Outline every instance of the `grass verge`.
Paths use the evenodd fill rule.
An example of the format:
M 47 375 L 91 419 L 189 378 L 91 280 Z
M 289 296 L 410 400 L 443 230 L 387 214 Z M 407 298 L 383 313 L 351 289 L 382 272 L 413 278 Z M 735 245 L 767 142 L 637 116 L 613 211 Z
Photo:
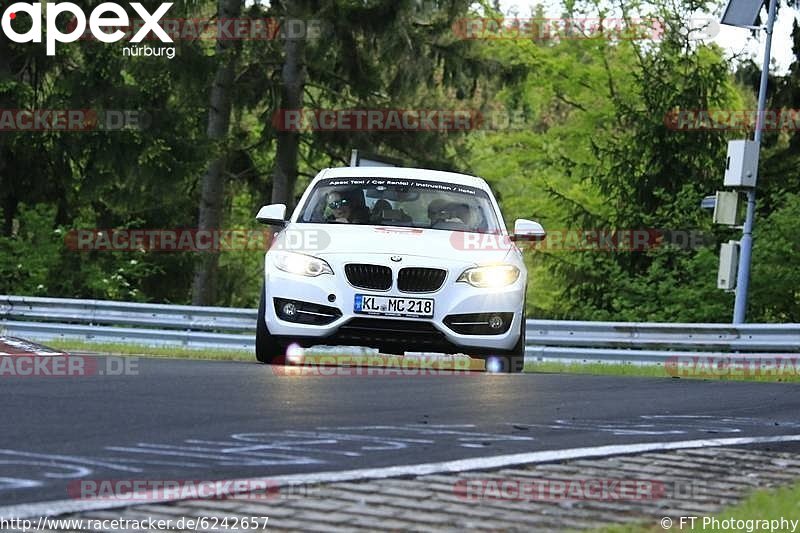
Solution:
M 250 362 L 255 360 L 254 354 L 247 351 L 178 348 L 174 347 L 153 347 L 133 344 L 113 343 L 94 343 L 75 340 L 54 340 L 44 344 L 56 349 L 72 352 L 85 352 L 105 354 L 204 360 L 235 361 L 245 361 Z M 526 363 L 525 371 L 531 373 L 550 373 L 664 378 L 672 378 L 663 365 L 644 365 L 613 363 L 569 363 L 536 361 Z M 709 381 L 747 381 L 770 382 L 800 382 L 800 370 L 794 368 L 783 372 L 767 372 L 756 375 L 739 374 L 733 369 L 730 373 L 713 376 L 681 376 L 680 379 L 697 379 Z
M 525 368 L 525 372 L 550 373 L 563 373 L 597 375 L 642 377 L 655 377 L 681 379 L 696 379 L 708 381 L 747 381 L 770 382 L 800 382 L 800 368 L 793 366 L 782 369 L 774 368 L 755 373 L 752 369 L 748 372 L 735 368 L 717 372 L 709 371 L 707 375 L 682 375 L 678 377 L 673 377 L 662 364 L 645 365 L 614 363 L 565 363 L 545 361 L 527 362 Z
M 645 522 L 635 525 L 613 526 L 596 530 L 597 533 L 650 533 L 658 531 L 699 531 L 710 532 L 733 531 L 773 531 L 778 532 L 793 531 L 791 520 L 800 520 L 800 482 L 796 484 L 771 490 L 761 490 L 754 492 L 744 500 L 737 504 L 726 508 L 713 516 L 696 518 L 693 528 L 688 519 L 681 528 L 680 520 L 673 517 L 671 528 L 664 528 L 658 519 L 654 519 L 651 523 Z M 789 521 L 788 528 L 785 521 Z M 783 517 L 784 523 L 780 524 Z M 796 531 L 800 531 L 798 526 Z
M 255 361 L 255 355 L 247 351 L 178 348 L 174 347 L 155 347 L 131 344 L 115 343 L 95 343 L 72 340 L 54 340 L 42 343 L 52 348 L 74 353 L 93 353 L 115 355 L 127 355 L 134 356 L 206 360 L 235 361 Z

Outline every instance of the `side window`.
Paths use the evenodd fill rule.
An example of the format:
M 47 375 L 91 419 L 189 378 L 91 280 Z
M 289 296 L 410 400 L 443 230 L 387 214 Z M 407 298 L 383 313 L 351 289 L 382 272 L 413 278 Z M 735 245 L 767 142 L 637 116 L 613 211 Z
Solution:
M 306 208 L 303 214 L 302 221 L 305 222 L 317 223 L 324 222 L 325 218 L 325 208 L 326 208 L 324 200 L 325 196 L 324 188 L 317 188 L 310 197 L 308 204 L 308 208 Z

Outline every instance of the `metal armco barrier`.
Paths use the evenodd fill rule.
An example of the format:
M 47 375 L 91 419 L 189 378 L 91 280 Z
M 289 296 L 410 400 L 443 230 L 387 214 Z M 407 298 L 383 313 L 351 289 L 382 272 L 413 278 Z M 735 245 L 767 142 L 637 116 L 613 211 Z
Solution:
M 253 350 L 257 311 L 252 309 L 186 306 L 0 295 L 0 334 L 42 341 L 61 339 L 153 346 L 242 350 Z M 691 355 L 726 356 L 736 353 L 766 355 L 800 353 L 800 324 L 687 324 L 527 320 L 526 355 L 532 359 L 580 361 L 589 360 L 622 361 L 647 363 L 662 362 L 669 357 Z

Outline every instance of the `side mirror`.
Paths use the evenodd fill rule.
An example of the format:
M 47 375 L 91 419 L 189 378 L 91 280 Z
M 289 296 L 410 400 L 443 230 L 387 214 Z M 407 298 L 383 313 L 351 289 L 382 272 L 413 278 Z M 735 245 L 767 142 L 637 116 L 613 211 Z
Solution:
M 261 207 L 256 216 L 256 220 L 260 223 L 264 224 L 285 226 L 286 222 L 285 218 L 286 212 L 286 205 L 282 204 L 273 204 Z
M 514 226 L 514 231 L 510 238 L 513 241 L 541 241 L 545 239 L 546 233 L 542 225 L 537 222 L 524 219 L 516 219 Z

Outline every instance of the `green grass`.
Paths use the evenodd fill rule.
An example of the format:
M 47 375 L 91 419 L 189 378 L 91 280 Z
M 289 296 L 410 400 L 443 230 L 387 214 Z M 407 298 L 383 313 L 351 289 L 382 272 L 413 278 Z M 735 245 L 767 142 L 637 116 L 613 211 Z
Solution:
M 133 344 L 115 343 L 96 343 L 74 340 L 54 340 L 47 343 L 50 347 L 70 352 L 88 352 L 105 354 L 204 360 L 231 361 L 255 361 L 255 356 L 251 352 L 235 350 L 195 349 L 168 347 L 153 347 Z M 542 362 L 528 362 L 525 367 L 526 372 L 640 377 L 663 378 L 672 378 L 661 364 L 645 365 L 610 363 L 576 363 Z M 741 376 L 734 375 L 713 377 L 682 377 L 679 379 L 698 379 L 710 381 L 722 380 L 727 381 L 792 382 L 800 382 L 800 371 L 799 374 L 779 375 Z
M 646 366 L 630 364 L 596 363 L 576 363 L 542 362 L 526 362 L 525 369 L 526 372 L 548 373 L 570 373 L 600 375 L 621 376 L 656 377 L 665 377 L 666 373 L 662 365 L 646 365 Z
M 726 509 L 715 516 L 721 523 L 724 519 L 731 518 L 745 520 L 778 520 L 782 517 L 789 519 L 800 520 L 800 483 L 774 490 L 764 490 L 756 492 L 739 504 Z M 725 531 L 728 529 L 714 528 L 714 523 L 707 526 L 706 531 Z
M 740 520 L 779 520 L 783 518 L 790 520 L 800 520 L 800 483 L 772 490 L 762 490 L 752 493 L 748 498 L 737 504 L 724 509 L 710 518 L 716 518 L 718 522 L 704 522 L 702 517 L 696 518 L 693 529 L 687 521 L 681 529 L 678 519 L 673 518 L 672 528 L 665 531 L 699 531 L 707 532 L 730 531 L 748 531 L 747 523 L 742 524 L 744 528 L 730 528 L 724 521 L 729 519 Z M 640 524 L 636 525 L 612 526 L 595 530 L 599 533 L 631 533 L 664 531 L 657 518 L 651 521 L 644 521 Z M 770 531 L 769 527 L 751 527 L 750 531 Z M 787 528 L 779 527 L 773 531 L 792 531 L 791 525 Z M 799 526 L 796 531 L 800 531 Z
M 43 343 L 50 347 L 68 352 L 87 352 L 103 354 L 188 359 L 230 361 L 255 361 L 255 355 L 249 351 L 227 350 L 197 349 L 166 347 L 155 347 L 131 344 L 115 343 L 96 343 L 73 340 L 55 340 Z

